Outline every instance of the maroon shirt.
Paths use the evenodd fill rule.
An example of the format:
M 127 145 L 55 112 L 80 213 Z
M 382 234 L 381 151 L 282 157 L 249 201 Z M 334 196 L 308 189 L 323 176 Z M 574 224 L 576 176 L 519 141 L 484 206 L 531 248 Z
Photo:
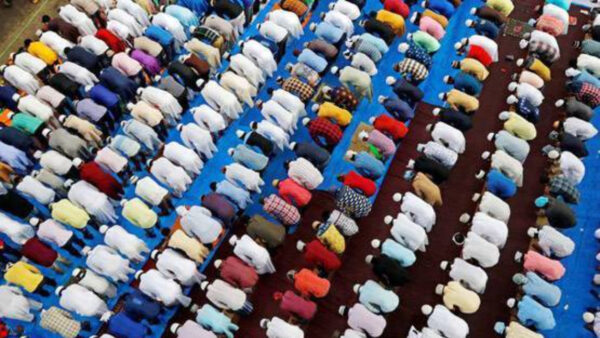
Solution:
M 304 255 L 305 260 L 310 263 L 314 265 L 322 267 L 327 271 L 331 271 L 339 269 L 341 265 L 341 262 L 338 256 L 334 253 L 326 248 L 319 240 L 315 239 L 309 243 L 305 246 Z
M 93 160 L 82 165 L 79 170 L 80 178 L 94 186 L 109 197 L 116 200 L 120 199 L 123 193 L 123 185 L 110 174 L 106 172 Z
M 244 289 L 252 288 L 257 283 L 259 278 L 258 275 L 254 269 L 246 264 L 238 258 L 234 256 L 230 256 L 224 260 L 219 268 L 220 270 L 220 277 L 225 281 L 239 288 Z
M 203 197 L 201 202 L 202 206 L 211 211 L 212 214 L 223 222 L 227 225 L 231 225 L 236 215 L 236 209 L 230 201 L 224 195 L 216 193 L 211 193 L 204 196 Z
M 293 291 L 289 290 L 282 294 L 278 292 L 274 295 L 276 299 L 280 299 L 280 306 L 281 310 L 289 313 L 295 315 L 304 320 L 311 320 L 314 316 L 317 310 L 317 305 L 313 302 L 295 294 Z
M 49 267 L 53 265 L 58 256 L 57 252 L 47 245 L 39 240 L 38 238 L 34 237 L 25 242 L 22 247 L 21 250 L 22 255 L 27 258 L 36 263 L 45 267 Z

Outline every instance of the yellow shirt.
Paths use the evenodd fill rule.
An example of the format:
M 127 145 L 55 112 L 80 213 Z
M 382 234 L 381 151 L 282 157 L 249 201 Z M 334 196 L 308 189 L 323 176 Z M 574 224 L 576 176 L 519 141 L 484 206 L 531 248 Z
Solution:
M 492 8 L 496 10 L 506 16 L 509 16 L 514 9 L 514 5 L 511 0 L 487 0 L 486 3 L 487 6 Z
M 156 223 L 158 219 L 157 214 L 152 210 L 142 201 L 138 198 L 134 198 L 127 201 L 123 207 L 122 214 L 127 220 L 136 226 L 141 228 L 146 229 L 153 227 Z
M 53 219 L 71 226 L 77 229 L 81 229 L 86 227 L 88 222 L 90 218 L 86 211 L 73 204 L 70 200 L 66 199 L 62 199 L 52 205 L 52 210 L 51 215 Z
M 552 81 L 551 80 L 551 70 L 542 62 L 538 59 L 536 58 L 526 67 L 530 70 L 535 73 L 539 76 L 546 82 Z
M 471 58 L 464 58 L 460 63 L 460 69 L 464 72 L 474 76 L 480 81 L 484 81 L 488 77 L 489 73 L 487 69 L 482 63 L 475 59 Z
M 341 108 L 330 102 L 326 102 L 321 104 L 318 111 L 318 116 L 321 117 L 331 119 L 341 126 L 347 126 L 351 122 L 352 118 L 352 114 L 348 110 Z
M 529 141 L 535 139 L 537 134 L 535 126 L 530 122 L 516 113 L 510 112 L 510 118 L 504 122 L 504 129 L 516 136 L 526 141 Z
M 169 247 L 183 251 L 188 257 L 194 261 L 199 264 L 203 263 L 205 257 L 209 254 L 209 250 L 202 244 L 196 239 L 188 236 L 181 230 L 176 230 L 169 239 L 168 244 Z
M 448 19 L 444 16 L 440 14 L 434 12 L 428 9 L 427 8 L 424 12 L 423 10 L 422 16 L 426 16 L 431 18 L 433 19 L 442 25 L 443 28 L 446 28 L 448 24 Z
M 49 47 L 43 43 L 39 41 L 34 41 L 30 43 L 27 49 L 28 52 L 44 61 L 47 65 L 51 65 L 55 64 L 58 60 L 58 56 L 56 52 L 55 52 Z
M 453 109 L 458 110 L 461 108 L 468 113 L 475 112 L 479 107 L 479 102 L 477 98 L 455 89 L 451 89 L 447 94 L 447 102 Z
M 470 314 L 474 313 L 479 309 L 481 301 L 478 295 L 474 292 L 463 287 L 459 282 L 455 281 L 451 281 L 444 287 L 443 294 L 443 300 L 444 304 L 447 308 L 452 310 L 458 308 L 462 313 L 466 314 Z
M 400 15 L 386 10 L 379 10 L 375 18 L 379 21 L 388 24 L 398 36 L 402 36 L 404 34 L 405 26 L 404 18 Z
M 22 261 L 19 261 L 13 265 L 6 271 L 4 275 L 4 279 L 8 282 L 22 287 L 27 291 L 32 293 L 38 288 L 44 279 L 44 277 L 40 271 L 34 266 Z
M 439 205 L 440 206 L 443 204 L 441 192 L 439 187 L 433 182 L 424 174 L 420 172 L 418 172 L 413 179 L 412 184 L 415 194 L 422 198 L 428 203 L 433 206 Z
M 523 326 L 519 323 L 515 321 L 512 321 L 506 329 L 505 332 L 506 333 L 505 338 L 543 338 L 544 336 L 527 328 Z
M 345 239 L 333 224 L 328 224 L 326 230 L 321 233 L 321 228 L 317 235 L 318 239 L 326 246 L 332 251 L 338 254 L 342 254 L 345 250 Z

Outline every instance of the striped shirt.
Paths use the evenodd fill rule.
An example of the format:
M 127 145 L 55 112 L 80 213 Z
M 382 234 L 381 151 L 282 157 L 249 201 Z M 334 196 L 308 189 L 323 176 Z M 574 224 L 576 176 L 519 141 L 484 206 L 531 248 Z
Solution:
M 429 74 L 427 68 L 421 63 L 413 59 L 407 57 L 399 63 L 397 64 L 398 68 L 397 67 L 398 72 L 405 76 L 410 75 L 411 78 L 416 81 L 421 81 L 425 79 Z

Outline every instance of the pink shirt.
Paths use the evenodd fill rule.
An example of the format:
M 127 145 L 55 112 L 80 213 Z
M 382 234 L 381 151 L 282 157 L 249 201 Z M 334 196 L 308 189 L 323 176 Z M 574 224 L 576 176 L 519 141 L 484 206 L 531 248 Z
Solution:
M 178 338 L 218 338 L 213 332 L 205 330 L 202 326 L 195 322 L 191 320 L 187 320 L 181 327 L 179 327 L 176 333 Z
M 527 83 L 531 85 L 537 89 L 541 89 L 544 85 L 545 84 L 543 79 L 538 75 L 532 72 L 527 70 L 523 70 L 520 74 L 519 79 L 519 83 Z
M 379 337 L 383 332 L 386 326 L 386 322 L 385 318 L 380 315 L 377 315 L 371 312 L 363 305 L 359 303 L 357 303 L 348 310 L 348 325 L 353 329 L 358 331 L 365 332 L 372 337 Z
M 565 273 L 565 268 L 558 260 L 551 259 L 536 252 L 531 250 L 529 250 L 524 257 L 524 262 L 523 266 L 525 270 L 539 273 L 543 275 L 547 280 L 554 281 L 560 279 Z
M 378 130 L 375 129 L 369 133 L 368 143 L 372 144 L 374 146 L 379 149 L 386 158 L 392 156 L 396 150 L 396 146 L 393 140 Z
M 557 18 L 553 17 L 549 15 L 543 15 L 538 18 L 536 24 L 536 28 L 541 31 L 545 32 L 556 37 L 563 34 L 564 28 L 564 23 Z
M 138 75 L 142 69 L 142 65 L 137 61 L 125 53 L 121 52 L 114 55 L 111 62 L 112 66 L 117 69 L 125 75 L 129 77 Z
M 317 310 L 317 304 L 300 296 L 289 290 L 282 294 L 276 292 L 276 297 L 281 297 L 280 306 L 281 310 L 296 315 L 301 318 L 305 320 L 309 320 L 313 318 Z
M 439 41 L 443 38 L 445 34 L 445 30 L 439 22 L 428 16 L 421 16 L 419 23 L 419 29 L 423 31 L 428 33 Z

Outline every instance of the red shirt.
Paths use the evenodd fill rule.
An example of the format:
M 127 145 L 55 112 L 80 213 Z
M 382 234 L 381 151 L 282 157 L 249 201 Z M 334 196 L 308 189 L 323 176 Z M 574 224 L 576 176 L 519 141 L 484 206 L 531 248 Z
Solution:
M 342 183 L 347 186 L 351 188 L 360 190 L 365 196 L 369 197 L 375 194 L 377 188 L 375 182 L 370 179 L 364 177 L 354 171 L 350 171 L 345 175 L 343 175 L 343 179 Z
M 334 253 L 326 248 L 320 241 L 315 239 L 309 243 L 305 246 L 304 257 L 306 261 L 314 265 L 319 266 L 323 268 L 328 271 L 338 270 L 341 266 L 341 262 L 338 256 Z
M 296 205 L 298 207 L 302 207 L 308 204 L 312 198 L 312 194 L 308 190 L 291 179 L 287 178 L 279 183 L 278 188 L 280 197 L 288 203 Z
M 278 292 L 274 295 L 276 299 L 280 298 L 280 306 L 281 310 L 290 314 L 295 315 L 304 320 L 311 320 L 314 316 L 317 310 L 317 305 L 313 302 L 299 296 L 292 291 L 289 290 L 282 294 Z
M 230 256 L 224 260 L 219 268 L 220 277 L 227 282 L 242 289 L 246 289 L 254 287 L 258 281 L 259 277 L 255 270 L 236 257 L 234 256 Z
M 318 144 L 325 147 L 329 146 L 332 147 L 336 145 L 341 140 L 343 133 L 341 129 L 338 125 L 333 123 L 327 119 L 321 117 L 317 117 L 309 122 L 308 127 L 309 132 L 314 141 Z M 321 138 L 322 138 L 326 141 L 322 142 Z
M 99 39 L 104 41 L 109 47 L 112 50 L 116 53 L 124 52 L 126 48 L 126 43 L 112 33 L 106 29 L 100 28 L 94 36 Z
M 109 197 L 116 200 L 120 199 L 123 192 L 123 186 L 113 176 L 106 172 L 93 160 L 82 165 L 79 170 L 80 178 L 94 186 Z
M 21 252 L 23 255 L 25 257 L 36 263 L 45 267 L 49 267 L 53 265 L 58 255 L 57 252 L 47 245 L 42 242 L 37 238 L 34 237 L 25 242 L 21 248 Z
M 373 123 L 374 128 L 387 135 L 391 137 L 396 141 L 405 137 L 408 132 L 408 128 L 404 123 L 384 114 L 378 116 Z
M 466 57 L 471 58 L 473 58 L 481 62 L 485 67 L 489 67 L 493 61 L 492 62 L 492 58 L 486 51 L 486 50 L 479 46 L 475 45 L 471 45 L 470 44 L 468 53 Z
M 385 0 L 384 3 L 384 9 L 393 12 L 402 16 L 407 19 L 410 13 L 410 9 L 408 5 L 406 4 L 401 0 Z

